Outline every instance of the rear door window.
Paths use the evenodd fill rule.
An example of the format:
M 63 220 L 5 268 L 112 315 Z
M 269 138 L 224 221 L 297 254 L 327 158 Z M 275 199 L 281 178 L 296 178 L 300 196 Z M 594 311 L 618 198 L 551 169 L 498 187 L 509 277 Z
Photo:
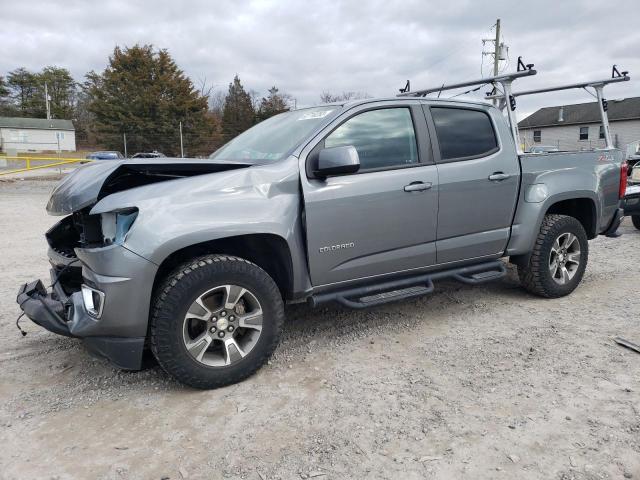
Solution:
M 440 151 L 441 159 L 448 161 L 475 158 L 492 154 L 498 150 L 498 143 L 491 119 L 486 112 L 479 110 L 444 107 L 431 107 L 430 110 L 435 126 Z

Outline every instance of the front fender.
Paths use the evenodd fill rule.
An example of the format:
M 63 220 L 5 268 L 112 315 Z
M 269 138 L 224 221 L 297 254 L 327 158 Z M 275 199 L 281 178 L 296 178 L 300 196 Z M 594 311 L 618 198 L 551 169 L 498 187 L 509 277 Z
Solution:
M 134 206 L 140 211 L 125 239 L 124 246 L 139 255 L 158 265 L 175 252 L 195 244 L 244 235 L 269 234 L 281 237 L 287 244 L 291 253 L 294 278 L 294 289 L 308 277 L 302 230 L 298 164 L 295 156 L 273 164 L 193 177 L 150 185 L 111 195 L 96 204 L 90 213 L 95 214 Z

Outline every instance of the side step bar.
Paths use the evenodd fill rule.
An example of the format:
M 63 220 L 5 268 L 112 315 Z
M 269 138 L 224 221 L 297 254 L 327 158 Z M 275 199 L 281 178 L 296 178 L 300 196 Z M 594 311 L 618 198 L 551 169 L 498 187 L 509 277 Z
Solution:
M 488 282 L 505 276 L 507 271 L 504 262 L 497 260 L 480 264 L 413 276 L 364 286 L 314 295 L 309 298 L 308 303 L 313 307 L 329 302 L 334 301 L 351 308 L 358 309 L 366 308 L 400 300 L 419 296 L 433 292 L 434 288 L 433 281 L 448 278 L 467 284 L 473 285 Z

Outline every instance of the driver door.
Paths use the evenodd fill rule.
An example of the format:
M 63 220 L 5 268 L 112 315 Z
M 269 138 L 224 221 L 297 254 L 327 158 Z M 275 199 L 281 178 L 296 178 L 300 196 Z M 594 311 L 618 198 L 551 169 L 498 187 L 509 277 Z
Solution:
M 357 173 L 332 176 L 325 179 L 314 178 L 311 168 L 307 168 L 307 175 L 302 177 L 310 274 L 314 287 L 325 286 L 435 265 L 438 200 L 438 175 L 432 157 L 425 119 L 419 105 L 386 102 L 382 104 L 365 104 L 335 121 L 329 132 L 307 157 L 307 167 L 314 162 L 320 149 L 348 145 L 354 146 L 358 152 L 361 167 Z

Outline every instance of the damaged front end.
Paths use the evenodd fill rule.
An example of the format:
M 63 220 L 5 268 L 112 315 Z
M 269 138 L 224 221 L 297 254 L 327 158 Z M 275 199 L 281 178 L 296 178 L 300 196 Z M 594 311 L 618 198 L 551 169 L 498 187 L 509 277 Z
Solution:
M 170 181 L 187 181 L 190 177 L 250 167 L 248 164 L 207 160 L 179 159 L 156 159 L 142 161 L 96 162 L 79 168 L 64 179 L 53 191 L 47 205 L 48 214 L 65 216 L 46 233 L 50 266 L 51 286 L 47 289 L 42 281 L 33 281 L 20 287 L 16 300 L 26 316 L 39 325 L 54 333 L 82 339 L 91 352 L 109 359 L 122 369 L 140 369 L 147 333 L 150 303 L 158 265 L 131 249 L 128 241 L 145 215 L 149 218 L 158 213 L 159 203 L 147 204 L 147 211 L 139 212 L 137 203 L 149 189 L 156 189 L 158 183 Z M 124 191 L 130 192 L 125 201 L 116 202 L 107 209 L 97 207 L 103 199 L 112 198 Z M 153 237 L 146 236 L 138 245 L 153 242 Z
M 72 337 L 81 338 L 92 353 L 108 359 L 120 368 L 134 370 L 140 369 L 145 340 L 148 303 L 132 301 L 137 293 L 148 294 L 156 271 L 155 265 L 122 246 L 123 240 L 138 212 L 131 209 L 111 214 L 91 215 L 85 209 L 64 218 L 46 233 L 49 251 L 51 285 L 48 292 L 40 279 L 19 287 L 17 302 L 27 317 L 40 326 L 56 334 Z

